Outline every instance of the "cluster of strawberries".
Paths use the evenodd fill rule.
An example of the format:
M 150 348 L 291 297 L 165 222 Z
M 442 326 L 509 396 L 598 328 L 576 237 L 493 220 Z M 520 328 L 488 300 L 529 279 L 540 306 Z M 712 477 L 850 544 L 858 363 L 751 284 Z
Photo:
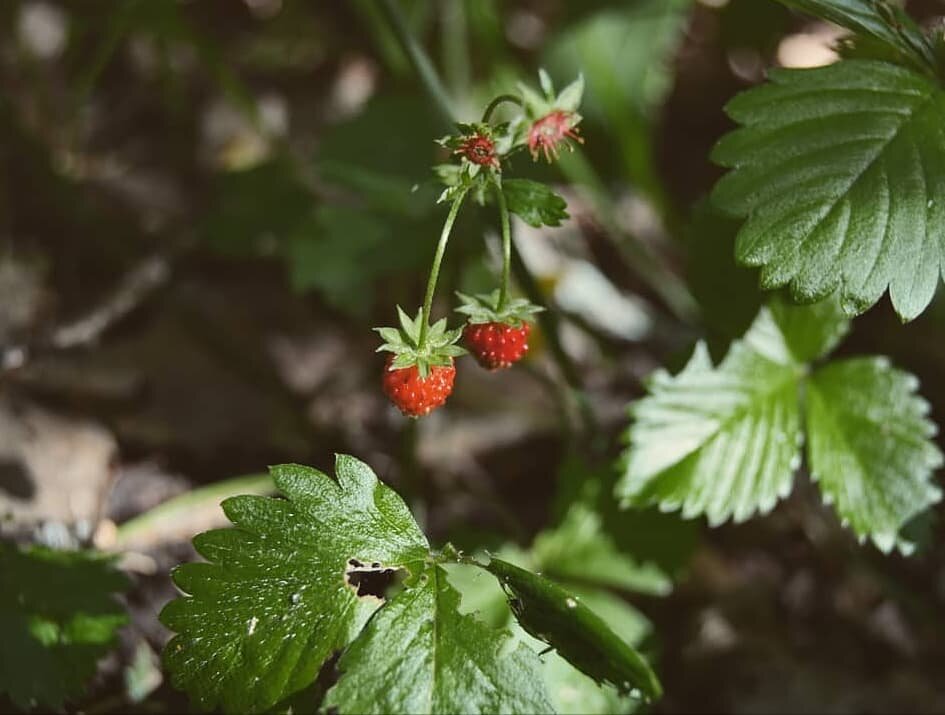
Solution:
M 548 74 L 540 72 L 542 93 L 522 84 L 517 95 L 502 95 L 489 104 L 480 123 L 458 125 L 459 133 L 439 140 L 460 162 L 436 168 L 446 187 L 439 201 L 451 201 L 451 209 L 445 222 L 431 270 L 424 305 L 413 319 L 398 307 L 400 327 L 376 328 L 384 342 L 377 350 L 389 352 L 383 377 L 384 392 L 406 417 L 419 417 L 444 404 L 452 391 L 456 373 L 455 358 L 470 352 L 480 365 L 490 370 L 508 368 L 526 355 L 533 316 L 542 309 L 526 300 L 509 296 L 511 232 L 509 214 L 501 182 L 503 163 L 513 153 L 526 147 L 535 161 L 542 155 L 549 163 L 570 140 L 582 142 L 576 130 L 581 118 L 577 111 L 584 88 L 581 77 L 556 95 Z M 491 293 L 472 296 L 458 294 L 462 304 L 456 310 L 467 317 L 465 326 L 450 331 L 444 318 L 430 325 L 430 312 L 441 263 L 452 227 L 464 199 L 471 194 L 482 204 L 489 193 L 494 192 L 499 209 L 503 240 L 504 263 L 500 287 Z M 502 102 L 513 103 L 519 107 L 513 120 L 494 125 L 489 122 L 493 110 Z

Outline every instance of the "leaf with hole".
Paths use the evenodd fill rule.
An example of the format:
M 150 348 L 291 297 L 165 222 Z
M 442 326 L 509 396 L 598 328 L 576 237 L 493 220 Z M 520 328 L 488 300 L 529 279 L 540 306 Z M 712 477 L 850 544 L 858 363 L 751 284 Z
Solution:
M 357 586 L 349 583 L 349 571 L 366 568 L 399 568 L 416 575 L 423 569 L 429 546 L 400 496 L 379 482 L 368 466 L 351 457 L 337 456 L 336 480 L 314 469 L 290 464 L 272 468 L 273 480 L 286 499 L 252 496 L 235 497 L 224 502 L 224 511 L 236 528 L 208 532 L 195 537 L 194 546 L 209 562 L 185 564 L 174 572 L 174 580 L 186 596 L 169 603 L 160 616 L 163 623 L 177 634 L 165 648 L 165 663 L 174 686 L 186 690 L 201 708 L 221 707 L 229 712 L 261 712 L 311 684 L 326 660 L 353 640 L 382 601 L 371 595 L 357 596 Z

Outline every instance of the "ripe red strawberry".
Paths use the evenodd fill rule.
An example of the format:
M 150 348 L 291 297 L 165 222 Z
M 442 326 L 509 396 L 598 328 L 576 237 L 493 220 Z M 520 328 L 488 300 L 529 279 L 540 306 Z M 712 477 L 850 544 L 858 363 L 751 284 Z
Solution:
M 385 394 L 407 417 L 422 417 L 445 403 L 452 390 L 456 372 L 453 359 L 467 352 L 456 344 L 462 336 L 462 329 L 448 330 L 446 318 L 424 327 L 423 311 L 418 311 L 416 318 L 412 319 L 398 307 L 401 328 L 384 327 L 375 329 L 385 341 L 377 350 L 393 353 L 387 359 L 382 382 Z
M 431 366 L 427 378 L 421 378 L 416 364 L 406 368 L 390 370 L 394 358 L 392 354 L 387 360 L 383 377 L 383 388 L 386 395 L 401 411 L 405 416 L 420 417 L 443 405 L 453 390 L 456 369 L 451 358 L 448 366 Z
M 461 303 L 457 311 L 467 316 L 467 323 L 463 333 L 465 345 L 480 365 L 489 370 L 507 368 L 522 358 L 528 350 L 528 338 L 531 331 L 530 318 L 542 309 L 521 298 L 510 299 L 498 290 L 491 293 L 472 296 L 458 293 Z
M 509 367 L 523 357 L 528 350 L 528 337 L 531 329 L 529 323 L 521 321 L 518 325 L 496 322 L 468 323 L 464 330 L 464 340 L 468 349 L 482 367 L 493 370 Z

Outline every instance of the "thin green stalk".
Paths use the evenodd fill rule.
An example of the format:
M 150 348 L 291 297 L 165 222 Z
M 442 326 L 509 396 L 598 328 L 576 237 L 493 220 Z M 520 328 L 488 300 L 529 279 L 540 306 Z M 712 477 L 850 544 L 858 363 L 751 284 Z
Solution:
M 503 94 L 492 100 L 483 113 L 482 122 L 486 123 L 490 120 L 491 115 L 496 108 L 503 103 L 508 102 L 521 106 L 522 102 L 520 98 L 514 95 L 508 94 Z
M 442 262 L 450 235 L 467 190 L 462 190 L 454 199 L 443 227 L 430 272 L 422 312 L 422 322 L 420 331 L 418 347 L 422 347 L 425 343 L 428 330 L 432 304 Z
M 499 209 L 503 244 L 503 266 L 499 300 L 497 307 L 498 311 L 502 311 L 506 306 L 508 298 L 511 262 L 511 235 L 510 218 L 505 196 L 500 184 L 497 181 L 494 185 Z
M 233 478 L 192 490 L 169 500 L 127 521 L 117 528 L 115 548 L 121 550 L 144 535 L 172 531 L 185 515 L 219 503 L 226 498 L 237 495 L 250 494 L 268 494 L 274 492 L 275 488 L 271 476 L 266 473 Z
M 411 63 L 443 117 L 451 124 L 455 121 L 451 100 L 428 56 L 409 30 L 397 0 L 379 0 L 381 8 Z

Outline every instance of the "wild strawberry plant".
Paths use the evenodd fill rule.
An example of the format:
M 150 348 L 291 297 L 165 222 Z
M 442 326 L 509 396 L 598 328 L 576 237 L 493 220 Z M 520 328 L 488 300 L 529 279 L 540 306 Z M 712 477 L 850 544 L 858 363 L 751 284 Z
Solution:
M 861 540 L 869 538 L 882 550 L 915 548 L 906 526 L 942 497 L 932 474 L 942 463 L 925 403 L 915 395 L 916 381 L 881 358 L 828 358 L 849 329 L 849 316 L 870 307 L 887 288 L 899 315 L 914 318 L 930 300 L 941 270 L 940 211 L 943 137 L 935 121 L 941 100 L 936 46 L 898 13 L 877 3 L 798 3 L 883 44 L 883 50 L 856 38 L 847 45 L 854 58 L 820 70 L 773 72 L 769 83 L 735 98 L 728 110 L 743 126 L 721 141 L 713 156 L 732 171 L 720 181 L 712 197 L 718 207 L 746 218 L 737 240 L 737 258 L 762 268 L 763 287 L 791 286 L 793 299 L 822 302 L 802 307 L 776 295 L 721 363 L 714 366 L 703 344 L 678 376 L 660 372 L 651 380 L 650 395 L 634 405 L 615 495 L 625 507 L 654 505 L 717 524 L 768 511 L 791 491 L 796 473 L 804 463 L 826 500 Z M 574 595 L 502 559 L 465 557 L 451 547 L 431 552 L 402 505 L 367 476 L 367 468 L 340 458 L 338 485 L 326 481 L 310 492 L 274 472 L 289 501 L 278 506 L 289 543 L 255 520 L 256 508 L 227 505 L 228 515 L 242 531 L 204 537 L 196 543 L 212 565 L 200 568 L 206 579 L 192 579 L 186 566 L 176 578 L 188 597 L 168 606 L 164 622 L 179 633 L 167 654 L 176 682 L 209 706 L 264 709 L 313 682 L 332 650 L 342 650 L 338 680 L 324 700 L 341 711 L 547 710 L 552 705 L 543 689 L 502 689 L 524 677 L 538 683 L 539 664 L 525 645 L 499 659 L 501 635 L 459 614 L 459 601 L 444 572 L 445 563 L 477 564 L 497 577 L 520 628 L 597 681 L 655 698 L 661 689 L 644 660 Z M 423 306 L 413 320 L 400 309 L 400 328 L 379 328 L 389 358 L 384 381 L 386 394 L 409 416 L 419 416 L 444 403 L 452 386 L 461 341 L 487 369 L 509 367 L 527 350 L 528 320 L 538 307 L 510 296 L 510 212 L 535 225 L 556 224 L 566 215 L 563 201 L 540 183 L 505 178 L 504 173 L 517 150 L 550 161 L 579 137 L 580 79 L 558 95 L 543 72 L 541 93 L 523 86 L 518 97 L 502 96 L 489 105 L 481 120 L 440 141 L 459 161 L 439 168 L 450 208 L 434 258 Z M 499 287 L 489 295 L 460 296 L 466 327 L 448 330 L 445 318 L 429 325 L 437 279 L 459 208 L 467 197 L 497 204 L 503 240 L 503 266 Z M 289 608 L 302 603 L 301 588 L 323 583 L 312 597 L 335 612 L 307 611 L 306 631 L 319 641 L 302 651 L 284 643 L 299 628 Z M 339 526 L 317 531 L 331 557 L 303 553 L 296 504 L 305 498 L 312 520 Z M 250 598 L 268 563 L 294 565 L 299 557 L 327 571 L 276 576 L 277 592 Z M 362 573 L 402 574 L 396 591 L 359 595 L 350 577 Z M 355 470 L 364 490 L 375 490 L 359 514 L 331 515 L 353 487 Z M 230 601 L 245 598 L 247 608 L 223 610 L 222 640 L 207 639 L 203 623 Z M 350 517 L 378 522 L 372 513 L 387 503 L 399 516 L 384 519 L 396 532 L 343 522 Z M 512 121 L 490 123 L 493 110 L 507 100 L 522 108 Z M 485 671 L 479 651 L 467 652 L 466 629 L 476 630 L 492 667 Z M 464 689 L 469 667 L 487 674 L 489 689 Z M 435 637 L 418 628 L 418 621 L 434 623 Z M 243 562 L 257 566 L 243 578 L 236 576 Z M 430 639 L 440 637 L 448 643 L 446 654 Z
M 581 140 L 577 132 L 581 117 L 577 111 L 583 90 L 583 78 L 579 78 L 557 94 L 549 76 L 543 70 L 540 74 L 542 93 L 520 83 L 518 95 L 500 95 L 487 106 L 480 123 L 458 125 L 459 132 L 439 140 L 459 161 L 436 168 L 446 186 L 439 200 L 451 203 L 433 259 L 423 305 L 412 322 L 399 306 L 400 328 L 376 328 L 384 341 L 378 350 L 394 354 L 385 366 L 384 391 L 406 416 L 419 417 L 444 404 L 452 390 L 455 374 L 454 359 L 468 352 L 457 345 L 461 337 L 478 362 L 488 369 L 506 368 L 521 359 L 528 350 L 529 321 L 541 308 L 522 298 L 511 298 L 510 285 L 512 255 L 510 213 L 516 213 L 532 225 L 558 225 L 567 215 L 564 200 L 543 184 L 528 180 L 504 180 L 504 171 L 514 154 L 526 148 L 536 161 L 541 155 L 550 163 L 564 147 Z M 499 211 L 503 250 L 500 286 L 491 293 L 471 297 L 459 294 L 463 304 L 456 310 L 467 317 L 466 327 L 448 330 L 446 318 L 429 325 L 437 282 L 452 229 L 465 199 L 470 195 L 481 204 L 493 195 Z M 503 103 L 515 104 L 520 110 L 510 122 L 489 123 L 495 109 Z
M 641 650 L 649 625 L 614 589 L 662 596 L 673 586 L 670 574 L 629 557 L 605 531 L 602 499 L 627 510 L 619 518 L 648 529 L 635 508 L 652 506 L 717 525 L 767 513 L 807 474 L 852 534 L 886 552 L 916 550 L 916 524 L 942 496 L 934 474 L 944 461 L 916 379 L 879 356 L 835 356 L 854 319 L 889 293 L 892 309 L 905 321 L 918 317 L 933 300 L 945 263 L 945 36 L 940 28 L 922 29 L 895 5 L 877 0 L 781 0 L 782 4 L 847 28 L 839 62 L 813 70 L 771 70 L 766 82 L 737 96 L 726 109 L 738 126 L 718 143 L 712 158 L 728 171 L 711 194 L 712 207 L 740 223 L 732 263 L 758 267 L 762 289 L 775 289 L 747 329 L 716 363 L 701 341 L 681 372 L 656 371 L 644 397 L 632 405 L 613 491 L 602 492 L 606 474 L 588 479 L 570 495 L 557 525 L 540 533 L 527 548 L 505 544 L 495 554 L 432 546 L 400 496 L 379 481 L 369 466 L 350 456 L 337 456 L 334 476 L 293 464 L 271 469 L 279 497 L 239 496 L 222 504 L 233 527 L 200 534 L 193 541 L 204 562 L 183 564 L 172 575 L 182 595 L 164 608 L 160 620 L 175 634 L 163 656 L 171 681 L 199 706 L 233 712 L 483 712 L 624 711 L 661 695 L 662 686 Z M 566 201 L 542 182 L 508 176 L 518 161 L 555 161 L 581 144 L 581 77 L 558 93 L 544 71 L 538 89 L 525 85 L 488 103 L 479 122 L 461 124 L 440 142 L 450 159 L 436 168 L 447 208 L 421 306 L 413 313 L 397 307 L 398 326 L 377 328 L 386 357 L 381 389 L 406 417 L 423 417 L 447 402 L 458 370 L 474 360 L 487 370 L 509 369 L 525 357 L 538 304 L 512 294 L 512 215 L 533 226 L 558 226 L 568 217 Z M 0 622 L 7 637 L 0 647 L 0 689 L 21 707 L 56 707 L 80 689 L 124 618 L 111 597 L 125 585 L 106 562 L 91 555 L 16 549 L 0 544 Z M 438 280 L 460 212 L 469 202 L 496 207 L 502 242 L 501 269 L 490 292 L 457 295 L 461 325 L 433 316 Z M 612 30 L 609 23 L 580 27 L 558 50 L 593 56 L 593 39 Z M 349 227 L 356 217 L 324 207 L 312 220 L 319 226 Z M 695 212 L 695 230 L 712 234 L 714 220 L 708 210 Z M 629 157 L 642 186 L 652 179 L 644 159 Z M 682 16 L 683 1 L 656 5 Z M 602 113 L 613 123 L 626 114 L 612 108 Z
M 176 686 L 188 691 L 199 705 L 237 712 L 263 712 L 312 685 L 335 652 L 343 653 L 333 667 L 339 676 L 325 696 L 325 705 L 341 712 L 554 712 L 540 672 L 541 663 L 535 651 L 521 643 L 513 645 L 508 634 L 459 611 L 459 595 L 446 577 L 445 564 L 460 564 L 492 573 L 506 593 L 513 613 L 526 631 L 548 644 L 589 676 L 627 692 L 634 690 L 650 698 L 658 697 L 661 687 L 644 659 L 579 599 L 552 582 L 495 557 L 471 558 L 449 546 L 433 551 L 400 496 L 378 481 L 368 465 L 344 455 L 337 457 L 334 478 L 310 468 L 290 465 L 272 468 L 273 480 L 285 499 L 243 496 L 225 501 L 224 510 L 236 528 L 203 533 L 193 543 L 209 563 L 184 564 L 174 572 L 175 583 L 188 595 L 169 604 L 160 616 L 164 624 L 178 634 L 168 645 L 164 657 Z

